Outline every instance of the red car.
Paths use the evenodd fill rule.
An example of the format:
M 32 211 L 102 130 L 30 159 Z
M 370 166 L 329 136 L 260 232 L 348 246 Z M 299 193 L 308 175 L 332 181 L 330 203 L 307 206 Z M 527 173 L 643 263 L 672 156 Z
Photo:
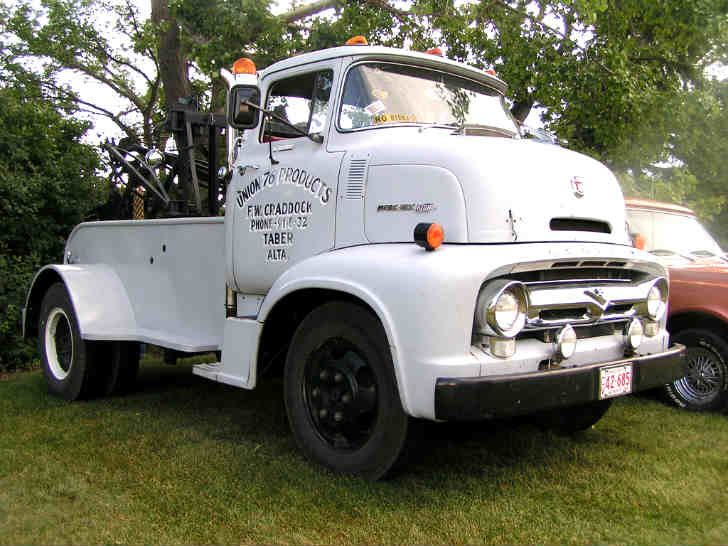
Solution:
M 669 270 L 669 304 L 668 327 L 672 340 L 687 345 L 688 375 L 665 386 L 666 394 L 679 406 L 695 411 L 724 410 L 728 405 L 728 262 L 723 251 L 697 219 L 693 211 L 681 206 L 640 199 L 626 199 L 628 224 L 634 245 L 644 249 L 657 256 Z

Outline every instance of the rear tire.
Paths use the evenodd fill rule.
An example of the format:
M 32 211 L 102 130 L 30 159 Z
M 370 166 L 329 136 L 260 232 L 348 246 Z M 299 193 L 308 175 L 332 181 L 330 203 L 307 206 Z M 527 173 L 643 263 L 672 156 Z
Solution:
M 139 368 L 140 352 L 138 342 L 119 341 L 117 342 L 104 342 L 107 346 L 106 357 L 106 362 L 102 372 L 103 374 L 99 379 L 99 385 L 100 395 L 105 396 L 109 396 L 115 394 L 123 394 L 129 392 L 134 386 Z
M 574 406 L 543 411 L 533 415 L 533 420 L 541 427 L 553 430 L 558 433 L 563 434 L 574 434 L 589 428 L 599 421 L 606 413 L 612 405 L 613 399 L 607 399 Z
M 42 301 L 38 329 L 42 368 L 49 392 L 61 397 L 69 401 L 92 396 L 95 390 L 96 370 L 93 364 L 94 359 L 103 346 L 103 344 L 85 341 L 81 338 L 77 318 L 67 291 L 63 283 L 56 283 L 49 288 Z
M 336 472 L 358 475 L 371 480 L 382 478 L 394 468 L 406 451 L 410 420 L 403 410 L 399 396 L 389 344 L 381 324 L 373 314 L 358 305 L 344 302 L 332 302 L 313 310 L 301 323 L 295 333 L 286 358 L 284 384 L 284 397 L 289 422 L 296 442 L 307 458 Z
M 676 342 L 687 346 L 686 356 L 688 371 L 687 375 L 665 386 L 665 393 L 670 400 L 680 407 L 692 411 L 719 411 L 725 409 L 728 404 L 728 345 L 722 338 L 707 330 L 697 329 L 689 329 L 677 333 L 672 339 Z

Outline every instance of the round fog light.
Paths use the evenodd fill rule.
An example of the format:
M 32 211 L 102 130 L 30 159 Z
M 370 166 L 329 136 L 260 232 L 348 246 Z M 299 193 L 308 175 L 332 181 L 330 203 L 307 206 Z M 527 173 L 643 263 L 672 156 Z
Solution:
M 513 338 L 505 338 L 491 337 L 489 341 L 490 350 L 493 355 L 500 358 L 509 358 L 515 354 L 516 344 L 516 340 Z
M 644 330 L 641 321 L 638 319 L 633 319 L 630 323 L 627 332 L 627 344 L 630 349 L 635 350 L 640 346 L 643 340 Z
M 572 326 L 568 324 L 562 328 L 557 335 L 556 341 L 557 347 L 557 354 L 562 359 L 568 359 L 574 354 L 577 342 L 577 337 L 575 331 Z

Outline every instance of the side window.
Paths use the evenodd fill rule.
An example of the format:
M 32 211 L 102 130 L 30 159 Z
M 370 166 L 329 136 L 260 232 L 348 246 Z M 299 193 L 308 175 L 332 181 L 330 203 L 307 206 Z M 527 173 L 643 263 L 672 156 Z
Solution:
M 265 107 L 307 133 L 318 133 L 323 129 L 328 115 L 330 95 L 333 81 L 333 70 L 328 70 L 300 75 L 275 82 L 270 89 Z M 262 137 L 263 142 L 288 138 L 297 138 L 301 136 L 290 127 L 280 121 L 266 117 Z

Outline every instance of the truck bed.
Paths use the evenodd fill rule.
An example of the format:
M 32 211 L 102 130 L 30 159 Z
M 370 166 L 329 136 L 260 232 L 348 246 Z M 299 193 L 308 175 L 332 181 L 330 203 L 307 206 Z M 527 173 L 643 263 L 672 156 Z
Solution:
M 66 262 L 76 265 L 102 264 L 113 269 L 126 292 L 134 316 L 125 321 L 123 328 L 114 332 L 95 332 L 87 339 L 124 339 L 141 341 L 187 352 L 197 352 L 221 349 L 225 312 L 225 287 L 224 218 L 196 218 L 92 222 L 80 224 L 71 234 L 66 245 Z M 100 309 L 105 313 L 114 313 L 116 309 L 107 309 L 103 306 L 104 290 L 110 288 L 102 286 L 99 290 Z

